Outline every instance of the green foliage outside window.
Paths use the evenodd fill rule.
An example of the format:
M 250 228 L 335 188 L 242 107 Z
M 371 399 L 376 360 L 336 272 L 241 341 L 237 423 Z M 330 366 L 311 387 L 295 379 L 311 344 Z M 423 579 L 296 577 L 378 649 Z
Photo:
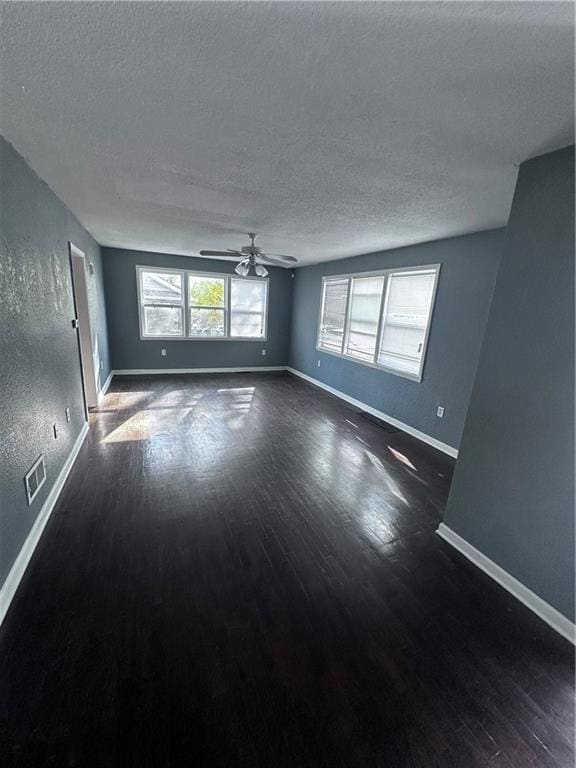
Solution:
M 220 307 L 224 307 L 224 281 L 219 279 L 200 278 L 202 279 L 191 279 L 189 287 L 189 303 L 191 306 Z

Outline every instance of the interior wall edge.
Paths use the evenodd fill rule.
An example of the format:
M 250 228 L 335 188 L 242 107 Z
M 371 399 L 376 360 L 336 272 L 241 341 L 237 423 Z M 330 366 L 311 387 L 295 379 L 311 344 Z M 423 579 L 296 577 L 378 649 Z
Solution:
M 556 631 L 572 643 L 576 645 L 576 625 L 551 605 L 523 584 L 444 523 L 440 523 L 436 532 L 439 536 L 531 610 Z
M 110 372 L 106 380 L 98 393 L 98 403 L 100 404 L 107 392 L 113 379 L 115 372 L 114 370 L 110 370 Z

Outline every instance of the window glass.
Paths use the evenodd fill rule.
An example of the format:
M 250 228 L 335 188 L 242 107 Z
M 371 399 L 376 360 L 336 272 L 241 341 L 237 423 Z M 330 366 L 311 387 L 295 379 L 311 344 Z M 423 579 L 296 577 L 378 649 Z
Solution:
M 226 334 L 225 321 L 225 282 L 226 278 L 206 277 L 194 274 L 189 274 L 188 280 L 189 323 L 188 336 L 208 337 L 213 336 L 222 337 Z
M 384 280 L 383 275 L 378 277 L 356 278 L 352 279 L 348 331 L 346 341 L 346 354 L 367 361 L 372 362 L 375 353 Z
M 142 332 L 145 337 L 183 336 L 183 274 L 152 270 L 141 272 L 141 295 L 142 307 L 141 312 Z
M 144 306 L 144 318 L 145 334 L 149 336 L 181 336 L 183 331 L 182 322 L 182 313 L 181 308 L 165 306 Z
M 379 352 L 377 362 L 385 367 L 405 373 L 416 375 L 420 372 L 420 366 L 424 351 L 424 345 L 429 318 L 431 312 L 435 278 L 435 272 L 418 273 L 404 272 L 389 275 L 384 309 L 383 326 Z
M 322 308 L 318 342 L 318 346 L 328 351 L 341 352 L 343 344 L 349 283 L 348 278 L 325 280 L 323 286 Z
M 231 278 L 231 315 L 230 332 L 232 337 L 242 337 L 259 338 L 265 336 L 265 317 L 267 281 Z

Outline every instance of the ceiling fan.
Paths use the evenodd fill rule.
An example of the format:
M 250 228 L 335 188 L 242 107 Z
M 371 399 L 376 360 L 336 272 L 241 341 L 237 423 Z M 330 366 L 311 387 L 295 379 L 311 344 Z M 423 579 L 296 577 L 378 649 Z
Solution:
M 236 273 L 244 277 L 249 275 L 251 269 L 254 269 L 255 274 L 261 277 L 268 276 L 268 269 L 256 259 L 272 264 L 283 266 L 297 262 L 296 257 L 277 254 L 268 254 L 263 252 L 261 248 L 255 245 L 255 241 L 256 233 L 247 233 L 251 241 L 250 245 L 242 246 L 240 250 L 227 249 L 226 251 L 206 250 L 200 250 L 200 256 L 216 256 L 222 258 L 236 258 L 240 257 L 240 261 L 235 268 Z

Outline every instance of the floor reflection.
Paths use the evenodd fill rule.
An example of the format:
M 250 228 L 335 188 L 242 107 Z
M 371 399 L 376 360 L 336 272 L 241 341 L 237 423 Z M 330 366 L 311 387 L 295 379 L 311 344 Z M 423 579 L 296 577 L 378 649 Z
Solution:
M 168 748 L 171 766 L 187 765 L 200 748 L 202 766 L 352 768 L 470 768 L 572 765 L 573 703 L 571 653 L 557 653 L 545 626 L 509 595 L 458 559 L 434 533 L 444 508 L 454 461 L 402 432 L 392 434 L 365 420 L 356 425 L 353 409 L 290 376 L 241 375 L 160 377 L 151 382 L 115 380 L 100 409 L 90 415 L 91 428 L 6 621 L 0 665 L 0 688 L 7 703 L 2 710 L 18 765 L 92 765 L 97 743 L 99 765 L 165 765 Z

